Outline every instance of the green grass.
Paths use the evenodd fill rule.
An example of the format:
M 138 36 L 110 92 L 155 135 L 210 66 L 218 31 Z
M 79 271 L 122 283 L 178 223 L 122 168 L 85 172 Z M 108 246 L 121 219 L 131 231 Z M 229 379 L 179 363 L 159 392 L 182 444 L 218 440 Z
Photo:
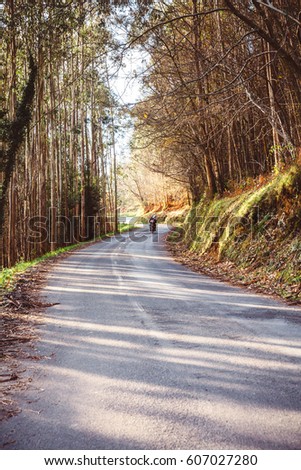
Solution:
M 21 261 L 17 263 L 17 264 L 10 268 L 5 268 L 0 271 L 0 287 L 5 289 L 10 288 L 13 286 L 15 280 L 17 275 L 21 274 L 30 268 L 48 259 L 53 258 L 57 256 L 62 253 L 64 253 L 79 247 L 86 243 L 79 243 L 81 244 L 76 244 L 65 247 L 46 253 L 40 257 L 34 259 L 30 261 Z

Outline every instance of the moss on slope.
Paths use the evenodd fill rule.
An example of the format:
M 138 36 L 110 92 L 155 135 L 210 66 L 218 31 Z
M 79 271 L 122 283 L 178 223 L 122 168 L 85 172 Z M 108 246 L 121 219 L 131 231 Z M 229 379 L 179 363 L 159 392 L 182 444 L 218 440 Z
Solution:
M 282 296 L 301 301 L 301 168 L 297 165 L 292 167 L 285 172 L 276 176 L 266 185 L 238 196 L 227 197 L 208 201 L 204 199 L 196 206 L 192 208 L 185 221 L 184 228 L 184 240 L 186 245 L 201 261 L 203 257 L 208 261 L 209 256 L 216 263 L 231 262 L 232 266 L 239 268 L 241 278 L 250 283 L 257 285 L 264 284 L 268 278 L 273 285 L 273 291 Z

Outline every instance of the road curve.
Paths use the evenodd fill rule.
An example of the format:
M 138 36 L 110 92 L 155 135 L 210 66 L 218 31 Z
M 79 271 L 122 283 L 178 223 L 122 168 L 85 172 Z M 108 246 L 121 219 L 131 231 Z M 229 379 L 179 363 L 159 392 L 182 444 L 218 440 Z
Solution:
M 2 425 L 2 436 L 7 449 L 301 449 L 301 310 L 192 272 L 172 260 L 164 248 L 163 237 L 167 230 L 159 225 L 159 235 L 139 232 L 95 244 L 73 254 L 56 265 L 50 274 L 44 294 L 50 302 L 59 304 L 48 309 L 44 323 L 39 328 L 38 350 L 43 358 L 34 365 L 34 376 L 30 388 L 19 395 L 22 412 Z

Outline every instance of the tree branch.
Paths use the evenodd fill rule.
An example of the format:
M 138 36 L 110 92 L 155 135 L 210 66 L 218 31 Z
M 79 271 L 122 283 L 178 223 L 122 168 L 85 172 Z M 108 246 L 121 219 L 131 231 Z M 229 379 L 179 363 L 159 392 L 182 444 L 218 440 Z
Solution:
M 300 21 L 288 14 L 288 13 L 281 10 L 277 8 L 270 2 L 266 3 L 260 0 L 253 0 L 255 5 L 255 3 L 257 3 L 270 9 L 288 18 L 294 22 L 299 26 L 301 26 L 301 25 Z
M 270 35 L 263 29 L 254 21 L 244 14 L 238 9 L 236 8 L 230 0 L 224 0 L 230 11 L 247 25 L 253 29 L 281 55 L 291 69 L 301 77 L 301 64 L 297 63 L 294 59 L 279 43 L 275 38 Z
M 166 20 L 158 23 L 147 29 L 142 33 L 138 36 L 137 36 L 128 43 L 128 47 L 130 47 L 131 46 L 145 35 L 157 28 L 177 21 L 182 19 L 198 17 L 199 16 L 206 16 L 216 12 L 224 11 L 228 11 L 228 9 L 226 8 L 216 8 L 211 10 L 210 10 L 193 14 L 189 14 L 183 15 Z

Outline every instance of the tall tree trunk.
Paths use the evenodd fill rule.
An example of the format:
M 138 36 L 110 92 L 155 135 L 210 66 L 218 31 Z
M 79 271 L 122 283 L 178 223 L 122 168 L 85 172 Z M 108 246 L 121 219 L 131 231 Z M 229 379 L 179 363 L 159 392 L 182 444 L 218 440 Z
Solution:
M 80 111 L 81 115 L 81 233 L 81 238 L 83 241 L 86 237 L 86 208 L 85 204 L 86 194 L 85 168 L 85 117 L 84 94 L 84 80 L 83 76 L 84 68 L 84 63 L 83 42 L 82 44 L 81 70 L 82 75 L 81 84 L 81 107 Z
M 204 138 L 206 138 L 209 133 L 209 119 L 208 114 L 206 111 L 207 108 L 203 106 L 202 96 L 204 91 L 201 80 L 201 60 L 200 56 L 201 46 L 200 40 L 201 42 L 199 19 L 198 15 L 199 11 L 198 4 L 198 0 L 193 0 L 192 5 L 193 23 L 194 45 L 194 55 L 196 75 L 197 100 L 197 104 L 199 119 L 199 126 L 204 129 Z M 204 163 L 208 189 L 207 193 L 210 198 L 217 192 L 217 188 L 215 175 L 213 170 L 212 153 L 208 145 L 204 153 Z
M 103 140 L 103 136 L 101 120 L 99 120 L 98 128 L 99 134 L 99 141 L 100 163 L 100 169 L 101 173 L 100 175 L 101 195 L 101 199 L 102 203 L 100 216 L 101 230 L 102 233 L 106 233 L 107 215 L 107 181 L 106 166 L 104 149 Z
M 16 116 L 16 49 L 15 26 L 15 4 L 14 0 L 8 0 L 9 15 L 11 23 L 10 59 L 9 78 L 8 110 L 8 117 L 11 123 L 13 122 Z M 16 202 L 14 192 L 14 184 L 15 180 L 14 169 L 13 171 L 8 190 L 7 213 L 7 227 L 5 244 L 6 243 L 7 257 L 6 264 L 10 267 L 16 260 L 14 243 L 16 235 L 15 230 L 16 218 L 15 220 Z
M 276 124 L 277 120 L 277 114 L 275 101 L 275 97 L 273 85 L 273 79 L 271 59 L 271 53 L 270 44 L 266 42 L 266 48 L 267 52 L 266 59 L 267 60 L 266 64 L 266 68 L 267 84 L 269 100 L 271 113 L 271 119 L 272 131 L 273 145 L 274 161 L 275 167 L 279 167 L 280 161 L 280 153 L 279 148 L 280 144 L 279 137 Z
M 54 73 L 52 65 L 53 61 L 52 55 L 50 49 L 50 103 L 49 118 L 50 129 L 49 127 L 50 135 L 50 203 L 50 245 L 51 251 L 55 250 L 57 245 L 57 209 L 56 180 L 57 182 L 56 165 L 57 152 L 56 145 L 56 119 L 55 115 L 56 111 L 55 88 L 54 77 Z

